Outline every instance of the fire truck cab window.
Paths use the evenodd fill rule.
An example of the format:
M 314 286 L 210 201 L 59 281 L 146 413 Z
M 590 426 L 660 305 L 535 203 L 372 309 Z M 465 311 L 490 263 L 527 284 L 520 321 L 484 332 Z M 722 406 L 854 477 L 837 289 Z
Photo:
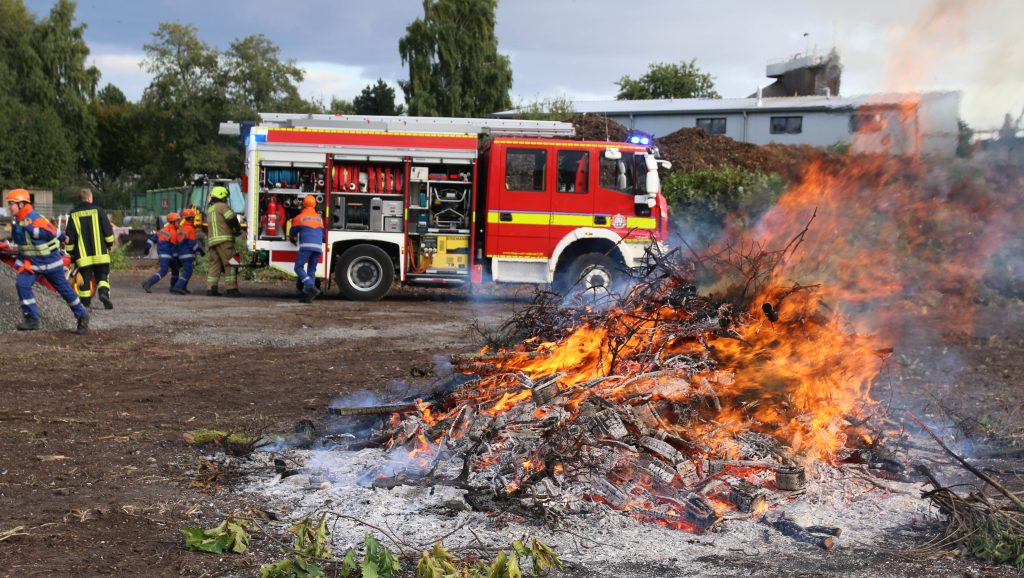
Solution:
M 625 154 L 619 159 L 609 159 L 602 156 L 600 159 L 599 172 L 599 183 L 602 188 L 613 190 L 629 194 L 633 194 L 633 163 L 630 155 Z
M 557 191 L 564 192 L 588 193 L 589 164 L 589 153 L 585 151 L 577 151 L 557 151 Z
M 506 189 L 510 191 L 541 192 L 545 190 L 546 176 L 546 150 L 540 149 L 510 149 L 506 152 Z

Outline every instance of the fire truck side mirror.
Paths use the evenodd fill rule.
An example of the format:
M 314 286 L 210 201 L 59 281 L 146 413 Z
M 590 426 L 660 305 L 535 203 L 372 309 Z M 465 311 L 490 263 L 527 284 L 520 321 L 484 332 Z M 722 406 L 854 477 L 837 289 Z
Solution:
M 657 160 L 657 161 L 659 168 L 667 170 L 670 170 L 672 166 L 672 162 L 665 160 L 659 160 L 661 159 Z

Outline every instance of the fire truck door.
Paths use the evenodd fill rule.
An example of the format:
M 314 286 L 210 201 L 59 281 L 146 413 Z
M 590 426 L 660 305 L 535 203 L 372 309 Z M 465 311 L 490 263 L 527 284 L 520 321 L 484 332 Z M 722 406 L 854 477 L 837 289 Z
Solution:
M 573 230 L 581 227 L 608 226 L 607 216 L 595 215 L 595 193 L 590 181 L 592 157 L 588 151 L 576 149 L 557 150 L 555 159 L 556 175 L 555 190 L 552 194 L 552 218 L 549 233 L 549 251 L 552 251 L 562 238 Z
M 550 164 L 549 151 L 544 148 L 509 148 L 505 152 L 504 181 L 500 183 L 501 192 L 497 201 L 488 208 L 488 226 L 495 235 L 496 242 L 494 248 L 494 256 L 543 258 L 549 256 L 548 243 L 551 213 L 551 190 L 553 186 Z

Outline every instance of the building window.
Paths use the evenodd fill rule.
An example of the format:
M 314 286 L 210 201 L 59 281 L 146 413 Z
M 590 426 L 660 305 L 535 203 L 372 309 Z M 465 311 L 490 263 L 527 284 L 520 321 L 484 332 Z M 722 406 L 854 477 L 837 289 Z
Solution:
M 564 192 L 588 193 L 589 163 L 589 152 L 574 150 L 572 151 L 557 151 L 557 176 L 558 180 L 557 191 Z
M 798 134 L 802 133 L 802 116 L 774 116 L 770 118 L 770 134 Z
M 696 118 L 696 127 L 701 129 L 710 134 L 726 134 L 726 117 L 711 117 L 709 118 Z
M 506 156 L 506 189 L 510 191 L 540 192 L 545 190 L 546 179 L 545 175 L 546 163 L 546 150 L 540 149 L 508 149 Z
M 894 117 L 897 111 L 891 107 L 879 106 L 863 106 L 854 111 L 850 118 L 850 133 L 862 133 L 879 132 L 885 127 L 889 119 Z

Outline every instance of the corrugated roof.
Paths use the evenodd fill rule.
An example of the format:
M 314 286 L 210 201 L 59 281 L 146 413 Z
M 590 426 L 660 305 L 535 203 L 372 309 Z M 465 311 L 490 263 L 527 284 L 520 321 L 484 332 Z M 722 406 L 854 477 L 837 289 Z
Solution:
M 869 104 L 901 104 L 909 101 L 941 97 L 956 93 L 950 92 L 929 92 L 927 93 L 884 93 L 845 97 L 806 96 L 750 98 L 701 99 L 697 98 L 683 99 L 621 100 L 591 101 L 575 101 L 573 105 L 576 113 L 596 113 L 610 115 L 684 114 L 693 112 L 700 113 L 716 112 L 720 113 L 765 110 L 779 111 L 784 110 L 835 110 L 850 109 Z M 499 117 L 515 115 L 515 109 L 493 114 Z

